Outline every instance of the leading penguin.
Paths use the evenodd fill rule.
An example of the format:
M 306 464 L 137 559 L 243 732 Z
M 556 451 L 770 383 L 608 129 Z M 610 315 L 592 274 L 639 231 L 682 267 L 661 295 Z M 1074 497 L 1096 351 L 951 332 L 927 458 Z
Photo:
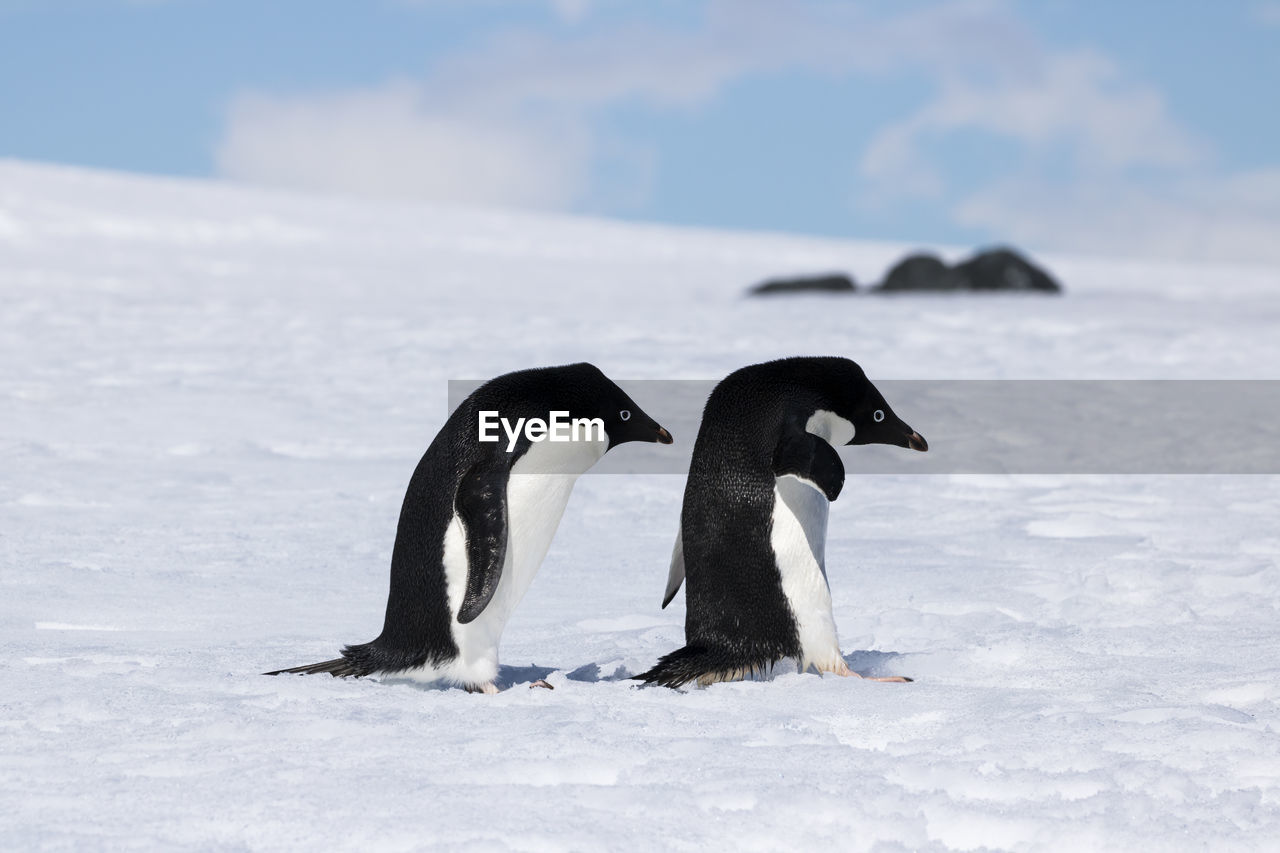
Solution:
M 673 438 L 594 365 L 582 363 L 512 372 L 485 383 L 458 406 L 424 454 L 412 475 L 401 509 L 391 563 L 390 590 L 382 633 L 371 642 L 344 647 L 338 659 L 266 673 L 330 674 L 334 676 L 392 675 L 423 681 L 444 681 L 476 692 L 495 693 L 500 634 L 544 558 L 577 478 L 613 447 L 632 440 L 670 444 Z M 517 437 L 505 433 L 522 418 L 550 421 L 558 414 L 561 422 L 599 418 L 599 428 L 584 423 L 582 430 L 561 430 L 571 440 L 532 439 L 546 430 L 516 427 Z
M 661 658 L 656 666 L 636 678 L 674 688 L 694 681 L 701 685 L 747 677 L 787 658 L 795 659 L 799 668 L 854 676 L 840 653 L 824 562 L 828 509 L 843 487 L 845 471 L 833 445 L 889 444 L 926 452 L 927 442 L 896 415 L 856 362 L 839 357 L 796 357 L 740 368 L 717 385 L 708 399 L 694 448 L 663 608 L 687 579 L 686 646 Z

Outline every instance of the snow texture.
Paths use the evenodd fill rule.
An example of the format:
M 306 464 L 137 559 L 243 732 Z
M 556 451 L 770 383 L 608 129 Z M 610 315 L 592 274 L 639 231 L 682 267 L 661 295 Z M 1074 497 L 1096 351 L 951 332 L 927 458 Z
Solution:
M 500 695 L 323 677 L 262 677 L 264 670 L 321 660 L 380 631 L 395 522 L 409 474 L 446 415 L 447 381 L 587 358 L 618 378 L 716 378 L 741 365 L 792 354 L 847 354 L 874 378 L 1273 378 L 1280 361 L 1280 278 L 1276 271 L 1047 256 L 1067 296 L 743 299 L 744 287 L 769 276 L 839 269 L 873 280 L 910 247 L 335 199 L 0 162 L 0 846 L 6 849 L 677 850 L 1274 849 L 1280 836 L 1280 482 L 1269 476 L 852 476 L 831 513 L 827 561 L 841 646 L 855 671 L 916 678 L 897 685 L 778 670 L 771 679 L 676 692 L 626 680 L 683 643 L 683 596 L 659 610 L 684 482 L 678 475 L 586 476 L 578 484 L 544 566 L 504 634 Z

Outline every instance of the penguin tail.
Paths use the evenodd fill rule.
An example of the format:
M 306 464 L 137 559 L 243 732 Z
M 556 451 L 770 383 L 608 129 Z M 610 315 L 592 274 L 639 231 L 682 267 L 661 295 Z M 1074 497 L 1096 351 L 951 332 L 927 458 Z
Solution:
M 747 660 L 741 654 L 734 654 L 726 650 L 712 649 L 697 645 L 691 645 L 679 649 L 660 658 L 658 664 L 648 671 L 632 677 L 645 683 L 677 688 L 693 682 L 703 686 L 723 681 L 734 681 L 760 674 L 767 670 L 772 661 L 763 656 Z
M 264 673 L 265 675 L 296 674 L 308 675 L 326 673 L 334 677 L 363 677 L 378 673 L 389 674 L 422 666 L 437 661 L 431 655 L 424 653 L 414 653 L 384 646 L 379 639 L 368 643 L 347 646 L 341 649 L 341 657 L 322 662 Z
M 359 665 L 346 656 L 335 659 L 312 664 L 263 673 L 264 675 L 297 674 L 309 675 L 327 673 L 334 677 L 359 677 L 371 674 L 374 670 Z

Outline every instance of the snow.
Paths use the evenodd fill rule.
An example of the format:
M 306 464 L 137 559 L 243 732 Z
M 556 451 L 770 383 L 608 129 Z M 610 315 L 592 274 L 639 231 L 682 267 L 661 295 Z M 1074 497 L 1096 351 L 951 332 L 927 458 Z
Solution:
M 1068 286 L 1065 298 L 966 297 L 742 299 L 744 288 L 769 276 L 840 268 L 872 281 L 909 246 L 654 227 L 552 216 L 345 200 L 0 161 L 0 708 L 0 847 L 31 848 L 446 849 L 1268 849 L 1280 838 L 1280 483 L 1275 476 L 855 476 L 831 511 L 827 561 L 841 646 L 856 671 L 913 676 L 905 686 L 778 671 L 772 679 L 679 692 L 637 688 L 626 679 L 682 643 L 683 595 L 659 610 L 683 486 L 679 475 L 583 476 L 544 566 L 503 636 L 502 694 L 481 696 L 402 683 L 260 676 L 267 669 L 318 661 L 379 632 L 395 521 L 410 472 L 446 414 L 447 381 L 588 358 L 619 379 L 716 378 L 741 365 L 790 354 L 848 354 L 875 379 L 1273 379 L 1280 360 L 1280 272 L 1053 256 L 1042 259 Z M 636 400 L 661 421 L 661 401 Z M 930 425 L 898 412 L 932 441 Z

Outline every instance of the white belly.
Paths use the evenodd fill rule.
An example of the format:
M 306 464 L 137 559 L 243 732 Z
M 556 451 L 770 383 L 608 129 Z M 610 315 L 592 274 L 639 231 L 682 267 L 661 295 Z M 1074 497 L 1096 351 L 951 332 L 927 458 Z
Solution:
M 825 568 L 825 544 L 829 506 L 828 498 L 813 484 L 791 474 L 776 479 L 775 500 L 771 541 L 784 592 L 796 621 L 802 654 L 799 667 L 802 671 L 812 664 L 823 669 L 838 669 L 841 659 Z
M 501 634 L 510 616 L 527 591 L 548 550 L 578 477 L 593 465 L 607 450 L 606 442 L 537 442 L 514 464 L 507 484 L 507 549 L 499 583 L 489 604 L 474 621 L 462 625 L 456 618 L 465 594 L 468 568 L 464 524 L 455 513 L 444 536 L 444 561 L 453 639 L 460 652 L 454 660 L 437 667 L 429 667 L 403 675 L 422 680 L 444 679 L 458 684 L 477 686 L 491 683 L 498 673 L 498 650 Z

